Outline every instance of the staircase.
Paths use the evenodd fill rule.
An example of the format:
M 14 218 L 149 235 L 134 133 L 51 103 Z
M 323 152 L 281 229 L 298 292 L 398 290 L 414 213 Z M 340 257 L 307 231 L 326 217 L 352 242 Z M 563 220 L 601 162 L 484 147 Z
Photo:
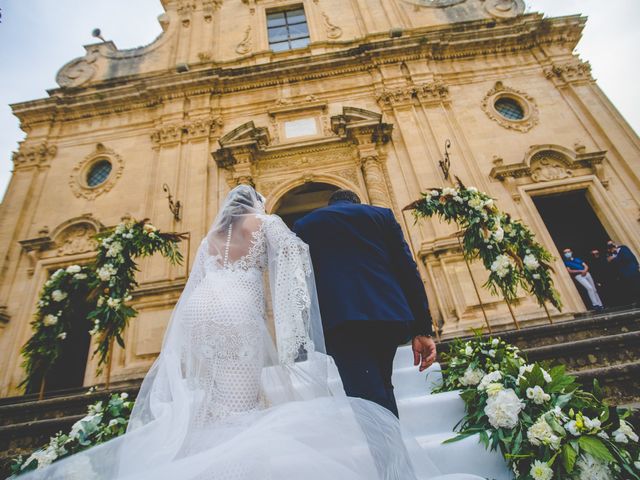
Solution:
M 590 385 L 594 378 L 598 378 L 610 404 L 640 406 L 640 310 L 626 310 L 578 317 L 570 321 L 503 332 L 496 335 L 526 351 L 530 360 L 550 360 L 563 363 L 586 385 Z M 435 463 L 446 473 L 454 473 L 446 470 L 457 465 L 456 459 L 466 444 L 476 444 L 477 440 L 474 436 L 452 445 L 441 445 L 442 441 L 451 437 L 454 424 L 449 419 L 461 419 L 464 413 L 464 405 L 455 392 L 432 396 L 426 395 L 432 383 L 440 377 L 435 367 L 420 375 L 413 365 L 413 355 L 408 345 L 398 349 L 394 364 L 394 384 L 402 424 L 413 434 Z M 107 397 L 111 393 L 127 391 L 133 399 L 139 386 L 139 382 L 115 385 L 110 391 L 85 394 L 86 389 L 68 390 L 38 401 L 36 395 L 0 399 L 0 466 L 0 479 L 7 475 L 7 460 L 20 453 L 27 453 L 47 442 L 50 436 L 61 430 L 68 431 L 73 423 L 84 416 L 88 404 Z M 498 454 L 474 449 L 474 462 L 482 467 L 482 474 L 487 478 L 504 479 L 504 466 Z M 452 342 L 444 341 L 438 345 L 440 352 L 447 350 Z

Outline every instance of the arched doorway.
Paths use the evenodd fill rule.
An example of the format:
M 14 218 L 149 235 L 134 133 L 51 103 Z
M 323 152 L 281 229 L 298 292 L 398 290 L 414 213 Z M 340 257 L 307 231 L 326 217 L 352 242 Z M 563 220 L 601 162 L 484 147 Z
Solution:
M 335 191 L 340 188 L 331 184 L 320 182 L 309 182 L 294 188 L 283 195 L 273 209 L 273 213 L 278 214 L 290 228 L 297 220 L 313 210 L 326 206 L 331 195 Z

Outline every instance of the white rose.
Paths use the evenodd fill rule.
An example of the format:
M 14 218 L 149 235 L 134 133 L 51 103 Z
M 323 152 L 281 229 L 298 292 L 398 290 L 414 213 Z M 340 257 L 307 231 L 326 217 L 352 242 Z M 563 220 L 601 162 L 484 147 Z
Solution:
M 507 255 L 501 253 L 492 264 L 490 268 L 495 273 L 501 278 L 505 277 L 513 266 L 513 262 L 511 258 Z
M 551 480 L 553 477 L 553 470 L 548 466 L 546 462 L 538 461 L 540 460 L 535 460 L 532 465 L 530 471 L 531 476 L 536 480 Z
M 493 383 L 497 382 L 502 379 L 502 375 L 500 371 L 495 371 L 485 375 L 481 380 L 479 385 L 478 386 L 478 390 L 485 390 L 487 386 L 491 383 Z
M 474 386 L 478 384 L 481 380 L 485 374 L 485 372 L 479 369 L 475 369 L 468 367 L 465 371 L 463 375 L 460 379 L 460 383 L 465 386 Z
M 74 278 L 80 280 L 85 279 L 87 278 L 87 274 L 83 273 L 78 273 L 74 275 Z
M 468 188 L 467 186 L 467 191 L 468 191 L 472 193 L 477 193 L 478 191 L 478 189 L 476 187 L 470 186 Z
M 453 196 L 457 195 L 457 190 L 454 188 L 448 187 L 446 187 L 442 189 L 442 194 L 446 196 Z
M 476 210 L 481 210 L 484 206 L 484 202 L 479 198 L 473 198 L 468 201 L 469 208 L 470 207 Z
M 52 326 L 57 324 L 58 322 L 58 317 L 55 316 L 51 314 L 47 314 L 43 319 L 43 324 L 46 326 Z
M 571 420 L 564 425 L 564 428 L 568 431 L 574 436 L 579 436 L 580 432 L 577 427 L 575 420 Z
M 72 274 L 78 273 L 81 271 L 81 267 L 78 265 L 72 265 L 66 268 L 66 272 Z
M 59 302 L 65 299 L 68 295 L 66 292 L 62 292 L 61 290 L 57 289 L 52 292 L 51 296 L 54 301 Z
M 434 189 L 435 190 L 431 190 L 429 193 L 432 197 L 436 197 L 440 195 L 440 193 L 439 191 Z
M 491 340 L 491 346 L 495 348 L 496 347 L 499 345 L 499 339 L 495 338 Z
M 66 339 L 67 335 L 67 333 L 66 332 L 62 332 L 57 335 L 57 338 L 62 340 Z
M 527 388 L 526 393 L 527 397 L 532 400 L 537 404 L 542 404 L 545 402 L 550 400 L 550 395 L 544 392 L 544 391 L 541 387 L 536 385 L 532 388 Z
M 156 231 L 157 231 L 157 229 L 154 225 L 150 224 L 146 223 L 148 224 L 144 224 L 143 229 L 145 233 L 150 234 Z
M 471 356 L 473 353 L 473 348 L 469 345 L 468 344 L 465 348 L 465 353 L 467 356 Z
M 488 355 L 493 358 L 494 358 L 496 354 L 496 351 L 494 349 L 490 349 L 488 352 Z
M 502 242 L 502 241 L 504 238 L 504 230 L 500 227 L 498 227 L 492 234 L 494 239 L 498 242 Z
M 514 428 L 518 423 L 519 414 L 524 407 L 524 403 L 520 400 L 515 392 L 511 389 L 506 389 L 499 392 L 495 395 L 488 398 L 484 411 L 488 418 L 491 425 L 495 428 Z

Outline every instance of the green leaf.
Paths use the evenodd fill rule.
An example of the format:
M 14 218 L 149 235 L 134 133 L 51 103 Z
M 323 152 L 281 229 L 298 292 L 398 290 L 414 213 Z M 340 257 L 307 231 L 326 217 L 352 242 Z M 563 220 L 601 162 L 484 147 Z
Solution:
M 457 435 L 457 436 L 451 438 L 443 441 L 442 443 L 444 444 L 453 443 L 458 441 L 463 440 L 463 439 L 476 434 L 478 432 L 465 432 L 467 433 L 462 433 Z
M 581 448 L 587 453 L 596 458 L 608 463 L 614 462 L 615 460 L 609 450 L 602 441 L 598 438 L 594 436 L 581 436 L 578 441 Z
M 577 452 L 572 448 L 570 444 L 567 443 L 563 445 L 561 453 L 562 453 L 562 463 L 567 473 L 572 473 L 576 460 L 577 456 Z

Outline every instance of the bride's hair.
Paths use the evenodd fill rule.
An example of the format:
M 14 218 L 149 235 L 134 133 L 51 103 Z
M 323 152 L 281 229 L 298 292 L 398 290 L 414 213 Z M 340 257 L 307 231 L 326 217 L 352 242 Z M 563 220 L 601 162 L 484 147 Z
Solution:
M 246 215 L 260 213 L 264 213 L 265 205 L 265 197 L 259 193 L 251 186 L 242 184 L 231 190 L 227 196 L 220 212 L 220 222 L 215 229 L 217 233 L 219 233 L 226 230 L 230 224 L 234 224 Z

